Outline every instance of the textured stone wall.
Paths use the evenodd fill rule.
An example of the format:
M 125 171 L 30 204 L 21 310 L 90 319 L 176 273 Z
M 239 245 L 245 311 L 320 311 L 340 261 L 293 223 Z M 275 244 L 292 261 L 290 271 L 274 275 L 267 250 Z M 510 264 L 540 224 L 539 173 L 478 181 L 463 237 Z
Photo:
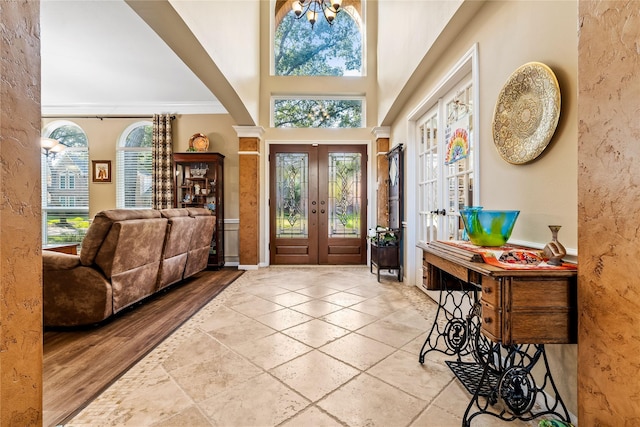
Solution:
M 377 179 L 376 188 L 377 206 L 376 225 L 387 226 L 389 225 L 389 205 L 388 201 L 389 191 L 388 187 L 389 171 L 389 163 L 386 154 L 389 150 L 390 141 L 389 138 L 378 138 L 376 142 L 377 153 L 376 157 L 377 161 Z
M 631 0 L 614 2 L 598 1 L 579 1 L 579 71 L 578 75 L 579 161 L 579 313 L 578 382 L 579 424 L 586 426 L 640 426 L 640 112 L 640 2 Z
M 3 1 L 0 5 L 0 164 L 0 193 L 2 198 L 0 205 L 0 426 L 29 426 L 42 424 L 42 315 L 41 230 L 40 151 L 39 145 L 40 127 L 40 66 L 39 1 L 24 0 L 20 1 Z
M 239 207 L 239 218 L 240 222 L 239 237 L 239 263 L 242 268 L 252 267 L 257 269 L 260 253 L 259 248 L 260 236 L 259 219 L 260 215 L 259 208 L 260 175 L 259 158 L 259 139 L 254 137 L 240 137 L 239 146 L 240 153 L 239 158 L 239 190 L 240 194 Z

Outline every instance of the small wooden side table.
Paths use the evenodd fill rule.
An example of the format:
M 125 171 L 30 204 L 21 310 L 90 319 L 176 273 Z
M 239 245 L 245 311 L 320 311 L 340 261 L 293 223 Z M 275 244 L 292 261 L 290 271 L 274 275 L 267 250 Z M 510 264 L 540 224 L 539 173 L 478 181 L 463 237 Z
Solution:
M 52 251 L 64 253 L 69 254 L 77 255 L 78 251 L 77 252 L 78 243 L 67 243 L 65 244 L 55 244 L 43 245 L 42 249 Z
M 376 237 L 370 241 L 371 255 L 371 260 L 370 273 L 375 265 L 377 270 L 377 275 L 378 283 L 380 280 L 380 270 L 397 270 L 397 277 L 398 281 L 402 282 L 402 271 L 400 255 L 400 251 L 402 242 L 400 229 L 394 229 L 376 232 Z M 386 244 L 383 236 L 388 233 L 393 234 L 395 239 L 393 244 Z

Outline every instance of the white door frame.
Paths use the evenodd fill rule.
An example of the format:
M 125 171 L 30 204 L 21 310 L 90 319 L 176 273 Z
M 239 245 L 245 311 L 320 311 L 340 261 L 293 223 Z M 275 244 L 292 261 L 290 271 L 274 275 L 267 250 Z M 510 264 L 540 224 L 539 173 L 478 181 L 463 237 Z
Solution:
M 416 185 L 418 178 L 417 164 L 418 122 L 426 113 L 437 105 L 439 100 L 462 80 L 466 76 L 471 73 L 473 88 L 473 131 L 474 161 L 477 169 L 474 177 L 476 189 L 480 187 L 479 164 L 479 103 L 478 46 L 476 42 L 460 59 L 444 77 L 416 108 L 409 113 L 408 120 L 408 141 L 406 152 L 406 159 L 414 159 L 412 165 L 407 165 L 406 184 L 407 222 L 407 229 L 417 231 L 406 234 L 406 248 L 407 252 L 405 269 L 407 282 L 418 286 L 422 281 L 422 252 L 417 233 L 418 227 L 418 202 Z M 479 204 L 479 192 L 475 191 L 473 196 L 475 204 Z

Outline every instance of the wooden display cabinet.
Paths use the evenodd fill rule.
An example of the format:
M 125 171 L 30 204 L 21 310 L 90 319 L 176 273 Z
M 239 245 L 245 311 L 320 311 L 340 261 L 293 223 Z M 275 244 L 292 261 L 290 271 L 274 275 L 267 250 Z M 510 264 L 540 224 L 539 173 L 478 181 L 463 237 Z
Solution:
M 224 253 L 224 157 L 221 153 L 202 152 L 173 153 L 173 163 L 175 184 L 174 189 L 174 207 L 202 207 L 210 209 L 216 218 L 216 227 L 211 240 L 208 264 L 210 268 L 222 268 L 225 262 Z

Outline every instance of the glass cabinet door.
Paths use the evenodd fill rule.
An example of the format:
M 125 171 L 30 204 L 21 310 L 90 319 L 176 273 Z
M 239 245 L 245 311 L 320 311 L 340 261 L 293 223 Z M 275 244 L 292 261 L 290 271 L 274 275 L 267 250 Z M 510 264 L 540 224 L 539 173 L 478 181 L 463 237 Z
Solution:
M 193 207 L 209 209 L 216 218 L 216 228 L 212 237 L 209 255 L 209 267 L 218 268 L 224 266 L 224 185 L 223 164 L 224 156 L 218 153 L 198 152 L 189 152 L 187 153 L 174 153 L 175 195 L 175 207 L 186 208 Z

